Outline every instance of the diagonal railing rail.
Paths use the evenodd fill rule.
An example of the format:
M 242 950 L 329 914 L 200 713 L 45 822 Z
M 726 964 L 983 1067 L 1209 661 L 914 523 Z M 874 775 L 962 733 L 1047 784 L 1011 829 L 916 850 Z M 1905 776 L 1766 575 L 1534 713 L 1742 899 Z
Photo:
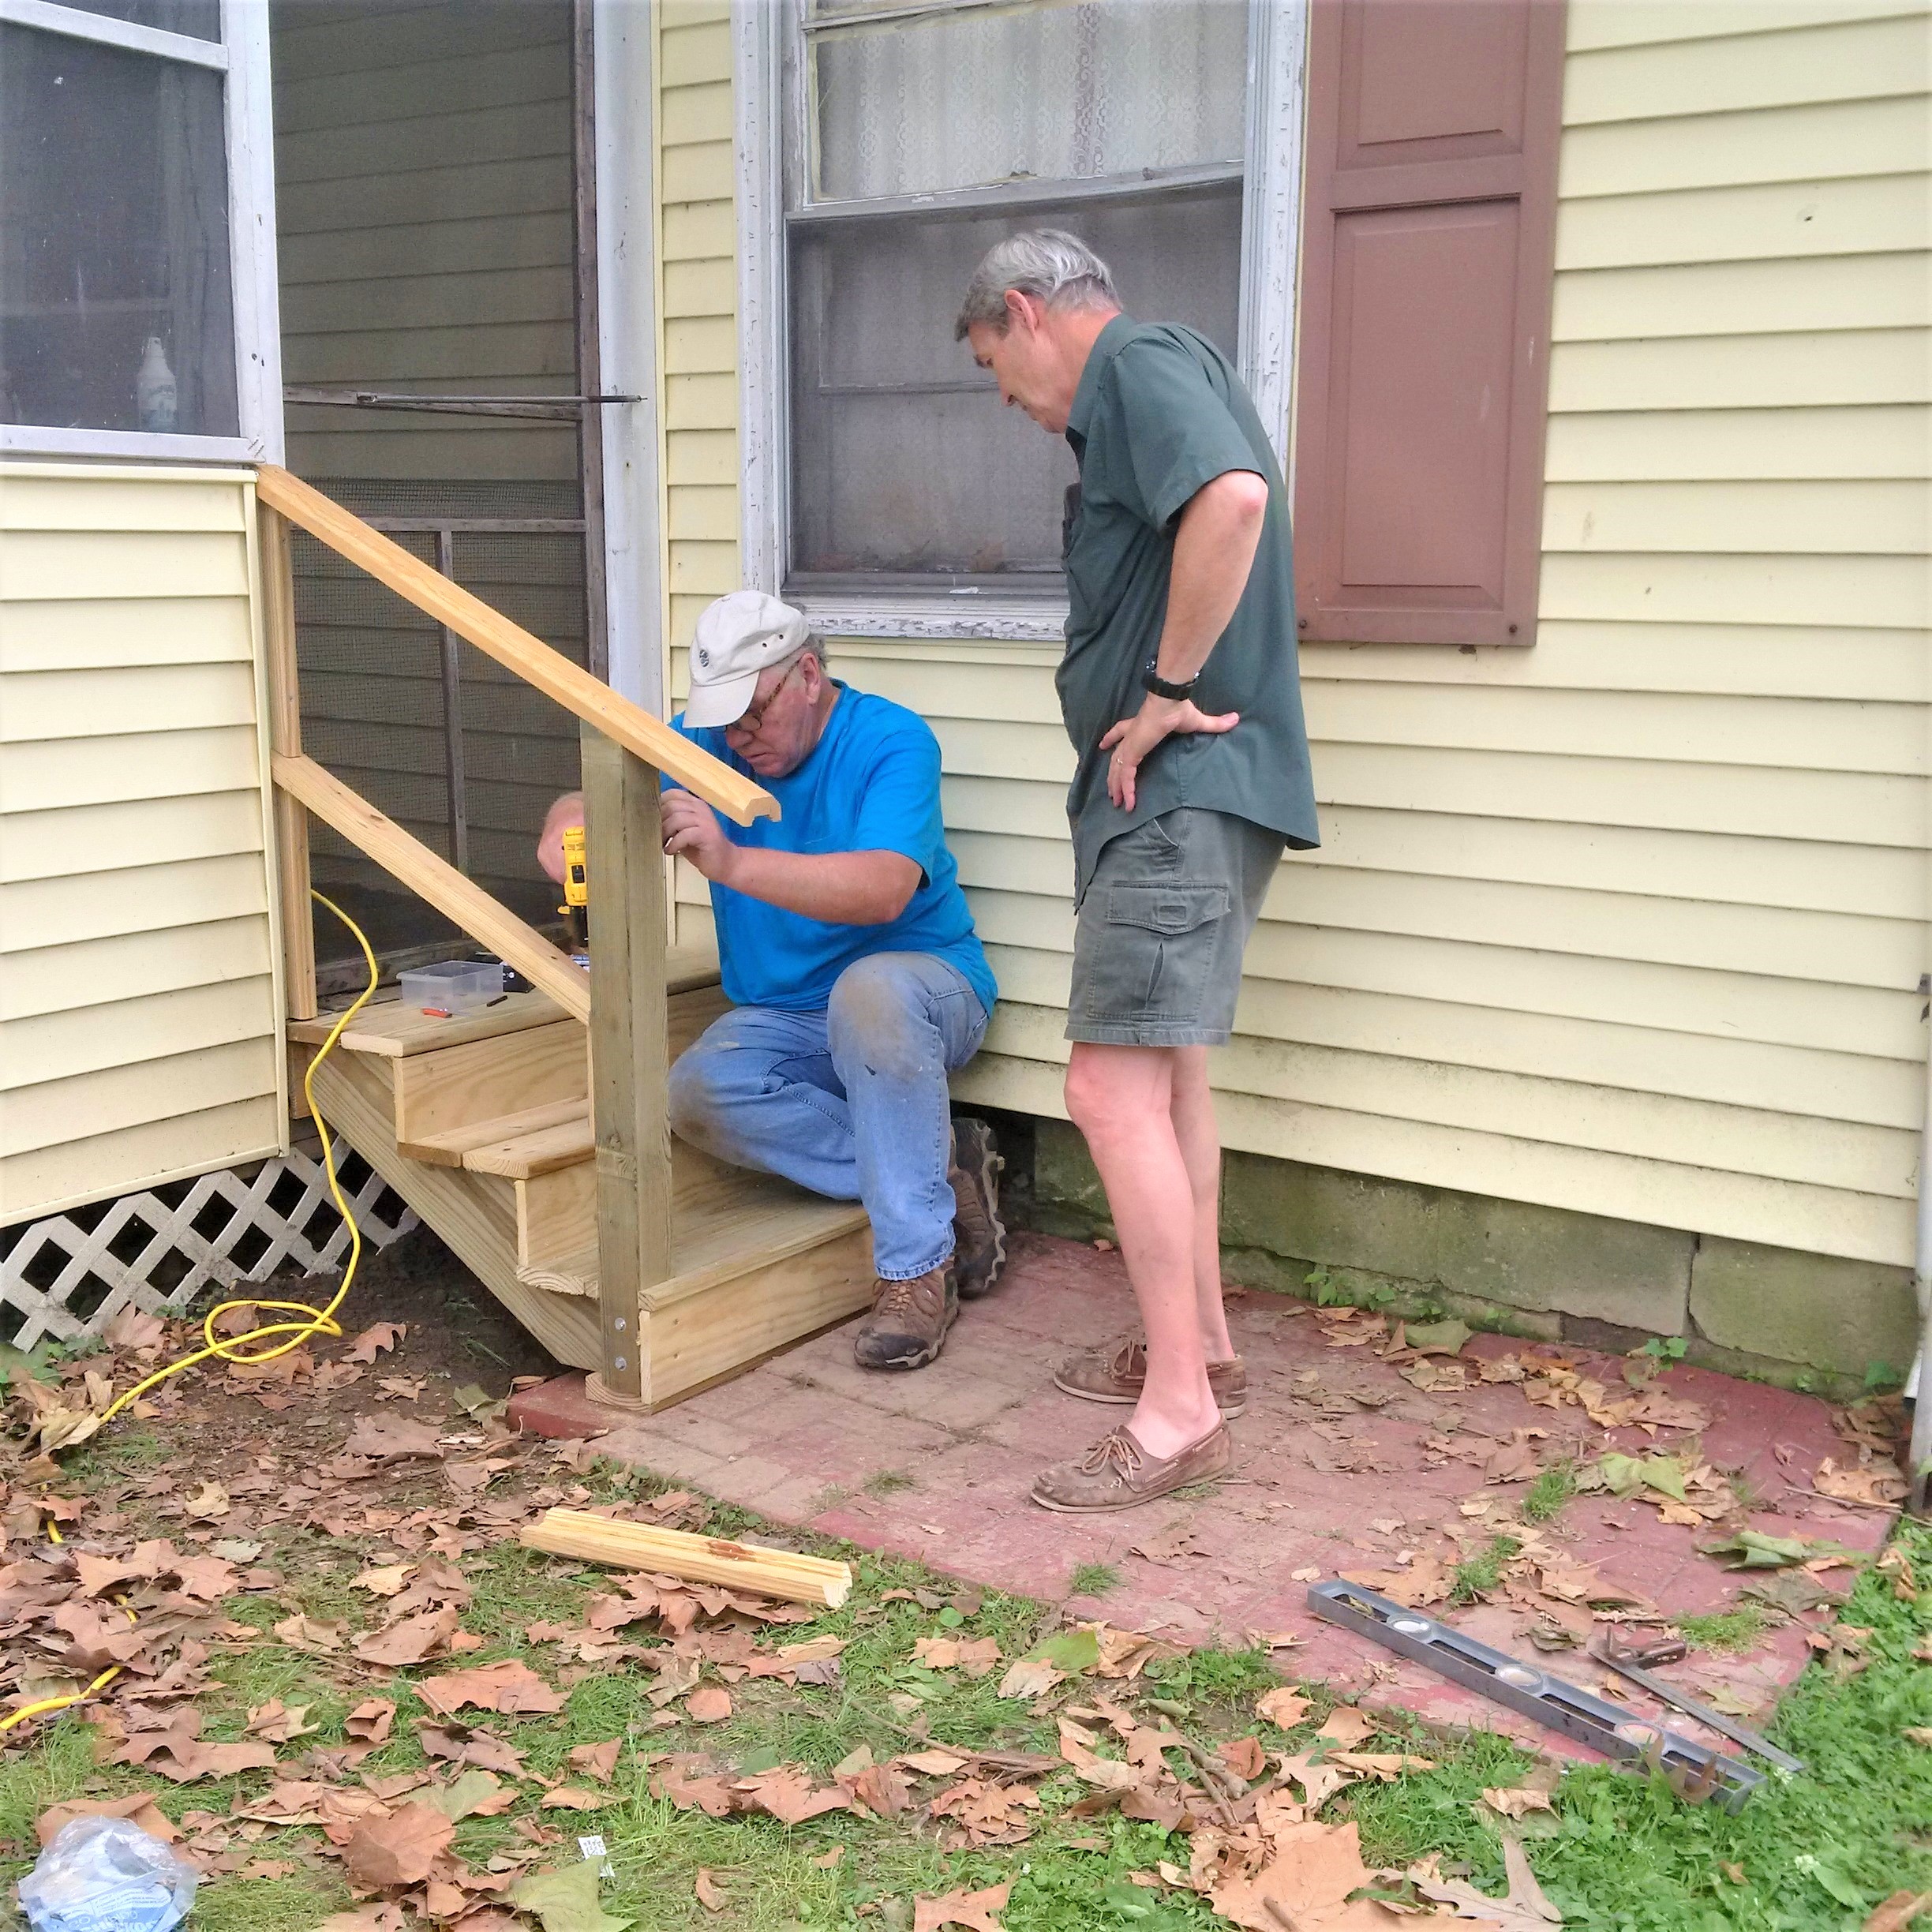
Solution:
M 316 1005 L 305 814 L 313 813 L 464 931 L 511 964 L 590 1030 L 592 1110 L 596 1141 L 599 1294 L 603 1367 L 593 1387 L 620 1405 L 641 1400 L 638 1316 L 642 1292 L 671 1275 L 672 1170 L 665 1104 L 667 917 L 658 799 L 662 773 L 740 825 L 779 813 L 773 796 L 329 498 L 279 466 L 261 465 L 256 478 L 286 983 L 290 1017 L 313 1018 Z M 287 526 L 300 528 L 578 717 L 593 889 L 591 966 L 588 977 L 541 934 L 302 752 Z

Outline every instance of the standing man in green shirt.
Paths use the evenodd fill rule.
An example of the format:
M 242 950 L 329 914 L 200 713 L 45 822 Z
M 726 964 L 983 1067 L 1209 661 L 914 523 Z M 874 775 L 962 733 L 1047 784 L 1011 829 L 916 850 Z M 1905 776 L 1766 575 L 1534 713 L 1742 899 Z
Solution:
M 1074 1512 L 1126 1507 L 1228 1470 L 1232 1449 L 1226 1422 L 1245 1406 L 1245 1370 L 1229 1338 L 1222 1301 L 1218 1219 L 1221 1151 L 1209 1084 L 1207 1050 L 1230 1039 L 1246 944 L 1284 847 L 1312 848 L 1319 837 L 1298 684 L 1288 513 L 1283 481 L 1260 419 L 1237 374 L 1213 344 L 1183 326 L 1138 324 L 1122 313 L 1106 264 L 1073 235 L 1044 230 L 1017 234 L 994 247 L 974 273 L 955 328 L 1013 405 L 1073 447 L 1081 477 L 1066 538 L 1067 645 L 1056 682 L 1079 766 L 1067 800 L 1074 844 L 1076 925 L 1069 1013 L 1066 1101 L 1103 1180 L 1145 1335 L 1073 1356 L 1054 1378 L 1067 1393 L 1133 1411 L 1083 1457 L 1044 1471 L 1032 1492 L 1043 1507 Z

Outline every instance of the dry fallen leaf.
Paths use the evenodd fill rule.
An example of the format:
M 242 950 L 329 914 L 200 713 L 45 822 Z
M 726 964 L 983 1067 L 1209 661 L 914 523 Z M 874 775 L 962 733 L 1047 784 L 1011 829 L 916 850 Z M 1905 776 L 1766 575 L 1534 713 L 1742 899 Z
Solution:
M 1260 1932 L 1281 1932 L 1285 1925 L 1298 1932 L 1369 1932 L 1405 1923 L 1373 1900 L 1350 1901 L 1350 1893 L 1372 1884 L 1372 1875 L 1361 1861 L 1357 1825 L 1352 1821 L 1339 1826 L 1308 1821 L 1286 1825 L 1273 1838 L 1271 1859 L 1250 1876 L 1225 1880 L 1211 1889 L 1213 1909 L 1237 1925 Z
M 998 1915 L 1006 1904 L 1012 1885 L 1009 1881 L 996 1886 L 969 1893 L 960 1889 L 940 1897 L 919 1897 L 915 1903 L 914 1932 L 941 1932 L 942 1927 L 957 1926 L 966 1928 L 968 1932 L 1004 1932 Z
M 1454 1916 L 1488 1923 L 1497 1932 L 1540 1932 L 1565 1924 L 1563 1916 L 1541 1891 L 1519 1840 L 1505 1833 L 1502 1841 L 1508 1890 L 1500 1900 L 1482 1893 L 1464 1881 L 1442 1879 L 1435 1874 L 1433 1858 L 1410 1872 L 1417 1889 L 1429 1899 L 1456 1907 Z
M 567 1700 L 564 1693 L 554 1690 L 521 1661 L 510 1660 L 492 1665 L 452 1672 L 417 1681 L 412 1687 L 419 1698 L 440 1716 L 450 1717 L 467 1705 L 507 1713 L 552 1713 L 561 1709 Z
M 428 1878 L 436 1859 L 453 1841 L 455 1824 L 432 1805 L 410 1800 L 391 1814 L 369 1813 L 358 1822 L 343 1848 L 343 1859 L 352 1880 L 359 1885 L 375 1889 L 414 1884 Z
M 728 1693 L 721 1688 L 713 1686 L 701 1688 L 693 1692 L 685 1702 L 685 1713 L 695 1722 L 708 1724 L 724 1721 L 732 1714 L 732 1702 Z
M 1283 1730 L 1293 1729 L 1302 1721 L 1310 1705 L 1310 1699 L 1293 1687 L 1282 1686 L 1267 1691 L 1259 1698 L 1255 1707 L 1256 1716 Z
M 726 1910 L 729 1903 L 728 1897 L 717 1884 L 708 1868 L 699 1868 L 695 1875 L 694 1889 L 697 1901 L 708 1913 L 718 1914 Z
M 1904 1932 L 1923 1915 L 1932 1912 L 1932 1892 L 1919 1893 L 1901 1890 L 1893 1894 L 1875 1908 L 1865 1923 L 1863 1932 Z
M 1522 1818 L 1529 1810 L 1550 1811 L 1553 1808 L 1548 1792 L 1526 1788 L 1486 1788 L 1481 1794 L 1483 1801 L 1501 1815 L 1513 1820 Z

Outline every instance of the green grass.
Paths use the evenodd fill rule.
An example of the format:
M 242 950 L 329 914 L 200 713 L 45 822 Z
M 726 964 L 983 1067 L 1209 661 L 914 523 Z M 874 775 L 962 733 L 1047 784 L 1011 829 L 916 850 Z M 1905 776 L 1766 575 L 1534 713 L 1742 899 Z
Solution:
M 1565 1462 L 1544 1467 L 1526 1493 L 1521 1511 L 1526 1522 L 1543 1525 L 1556 1518 L 1578 1492 L 1574 1463 Z
M 1450 1603 L 1458 1606 L 1472 1604 L 1499 1588 L 1504 1566 L 1518 1554 L 1522 1544 L 1510 1537 L 1500 1535 L 1492 1537 L 1482 1552 L 1462 1561 L 1453 1567 Z
M 885 1469 L 876 1472 L 867 1478 L 863 1486 L 867 1495 L 881 1498 L 910 1489 L 915 1486 L 915 1479 L 907 1473 L 896 1469 Z
M 714 1821 L 651 1798 L 646 1753 L 704 1750 L 748 1770 L 796 1761 L 822 1775 L 863 1744 L 882 1759 L 908 1747 L 912 1732 L 960 1746 L 1054 1751 L 1054 1719 L 998 1694 L 999 1671 L 976 1680 L 912 1662 L 921 1636 L 995 1637 L 1005 1658 L 1023 1656 L 1058 1620 L 1050 1606 L 988 1591 L 970 1615 L 886 1594 L 957 1589 L 917 1565 L 841 1548 L 859 1579 L 846 1606 L 773 1634 L 786 1641 L 833 1633 L 846 1639 L 841 1680 L 820 1687 L 744 1679 L 724 1724 L 653 1726 L 653 1675 L 631 1666 L 582 1675 L 556 1717 L 488 1720 L 545 1777 L 564 1773 L 573 1745 L 622 1738 L 615 1804 L 593 1814 L 535 1812 L 534 1789 L 515 1814 L 462 1822 L 455 1848 L 473 1866 L 515 1844 L 518 1815 L 557 1829 L 560 1862 L 577 1832 L 601 1833 L 615 1869 L 603 1905 L 645 1932 L 686 1932 L 719 1923 L 755 1932 L 894 1932 L 910 1926 L 915 1896 L 1013 1881 L 1007 1932 L 1206 1932 L 1222 1924 L 1197 1898 L 1134 1887 L 1126 1874 L 1188 1857 L 1185 1841 L 1116 1815 L 1072 1816 L 1084 1788 L 1070 1776 L 1046 1780 L 1035 1834 L 1020 1848 L 947 1853 L 913 1818 L 886 1822 L 834 1813 L 790 1830 L 762 1816 Z M 1843 1618 L 1870 1631 L 1868 1668 L 1844 1680 L 1814 1668 L 1784 1703 L 1773 1734 L 1808 1762 L 1806 1776 L 1768 1780 L 1737 1816 L 1683 1804 L 1661 1782 L 1607 1765 L 1570 1769 L 1555 1794 L 1555 1812 L 1522 1825 L 1533 1865 L 1572 1932 L 1858 1932 L 1874 1904 L 1897 1888 L 1932 1889 L 1932 1750 L 1904 1741 L 1906 1728 L 1932 1724 L 1932 1669 L 1910 1656 L 1932 1633 L 1932 1594 L 1908 1603 L 1874 1570 L 1860 1578 Z M 1378 1717 L 1383 1741 L 1432 1760 L 1432 1772 L 1350 1788 L 1324 1807 L 1325 1822 L 1356 1821 L 1372 1868 L 1436 1852 L 1500 1892 L 1502 1848 L 1480 1792 L 1522 1782 L 1534 1762 L 1502 1737 L 1483 1732 L 1447 1739 L 1395 1713 Z M 365 1694 L 398 1700 L 395 1734 L 358 1768 L 373 1777 L 421 1766 L 413 1672 L 362 1680 L 350 1664 L 289 1650 L 266 1634 L 286 1605 L 256 1596 L 230 1600 L 228 1616 L 264 1637 L 216 1653 L 214 1687 L 198 1701 L 210 1738 L 239 1735 L 251 1704 L 306 1703 L 318 1732 L 284 1753 L 286 1776 L 305 1747 L 341 1743 L 346 1711 Z M 58 1798 L 152 1788 L 167 1812 L 227 1812 L 266 1787 L 264 1773 L 178 1788 L 94 1760 L 91 1727 L 58 1720 L 0 1763 L 0 1882 L 27 1868 L 35 1818 Z M 500 1542 L 465 1563 L 474 1593 L 463 1623 L 485 1642 L 464 1663 L 524 1653 L 554 1679 L 557 1653 L 527 1643 L 532 1622 L 575 1623 L 608 1576 Z M 1274 1659 L 1260 1649 L 1207 1649 L 1156 1662 L 1138 1679 L 1091 1687 L 1175 1724 L 1204 1747 L 1256 1730 L 1255 1698 L 1279 1680 Z M 332 1859 L 279 1879 L 213 1881 L 197 1900 L 198 1932 L 308 1932 L 350 1903 Z M 288 1530 L 267 1539 L 294 1601 L 361 1627 L 381 1606 L 348 1582 L 379 1544 Z M 1708 1649 L 1741 1645 L 1762 1614 L 1751 1607 L 1681 1623 L 1687 1639 Z M 1457 1569 L 1457 1586 L 1473 1596 L 1496 1588 L 1516 1544 L 1498 1536 Z M 1269 1745 L 1305 1750 L 1335 1701 L 1318 1685 L 1304 1722 Z M 708 1919 L 692 1893 L 698 1868 L 709 1868 L 731 1901 L 724 1918 Z M 1905 1525 L 1900 1539 L 1920 1576 L 1932 1574 L 1932 1529 Z M 706 1527 L 731 1534 L 761 1530 L 746 1512 L 701 1504 Z M 593 1476 L 597 1496 L 655 1495 L 668 1485 Z M 286 1859 L 314 1833 L 268 1832 L 253 1852 Z M 1094 1589 L 1100 1566 L 1081 1565 L 1073 1583 Z M 814 1862 L 842 1847 L 836 1867 Z
M 1756 1646 L 1773 1627 L 1774 1619 L 1765 1608 L 1755 1604 L 1743 1604 L 1723 1612 L 1676 1619 L 1677 1631 L 1693 1649 L 1722 1653 L 1743 1653 Z
M 1074 1596 L 1101 1596 L 1118 1587 L 1123 1580 L 1121 1571 L 1113 1565 L 1100 1562 L 1084 1562 L 1075 1567 L 1069 1577 L 1069 1593 Z

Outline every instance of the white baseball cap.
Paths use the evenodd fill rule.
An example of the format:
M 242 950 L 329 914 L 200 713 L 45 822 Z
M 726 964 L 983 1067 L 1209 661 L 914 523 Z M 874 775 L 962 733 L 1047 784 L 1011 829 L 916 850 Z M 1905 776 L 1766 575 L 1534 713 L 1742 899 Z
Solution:
M 696 623 L 691 655 L 691 688 L 684 713 L 685 724 L 694 728 L 720 728 L 739 721 L 750 706 L 757 680 L 765 669 L 797 653 L 810 639 L 810 625 L 804 613 L 765 593 L 739 590 L 716 600 L 701 613 Z

